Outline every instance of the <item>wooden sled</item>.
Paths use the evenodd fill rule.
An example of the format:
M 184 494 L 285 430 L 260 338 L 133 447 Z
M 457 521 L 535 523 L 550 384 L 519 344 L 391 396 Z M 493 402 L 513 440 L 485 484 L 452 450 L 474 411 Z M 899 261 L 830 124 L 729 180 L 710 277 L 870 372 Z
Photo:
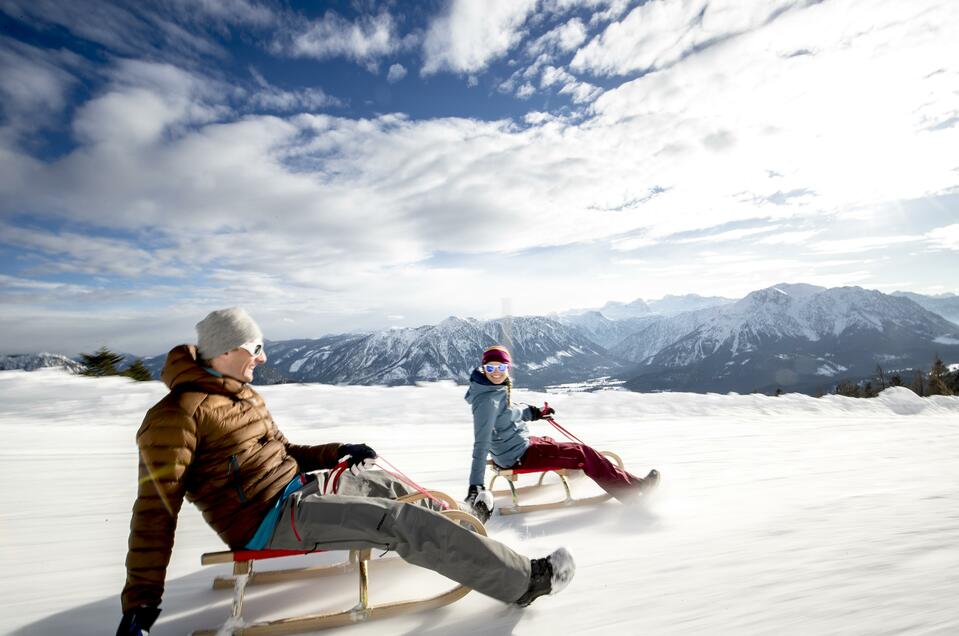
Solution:
M 204 553 L 201 558 L 201 565 L 233 563 L 233 576 L 214 578 L 213 589 L 232 587 L 234 591 L 231 617 L 222 628 L 193 631 L 191 636 L 215 636 L 226 634 L 241 636 L 273 636 L 321 630 L 374 619 L 387 618 L 414 611 L 421 611 L 445 606 L 462 598 L 470 592 L 470 588 L 459 585 L 442 594 L 423 599 L 370 605 L 368 590 L 370 566 L 378 567 L 403 561 L 397 558 L 371 560 L 371 549 L 355 550 L 349 550 L 349 560 L 335 565 L 260 572 L 254 572 L 254 562 L 279 557 L 317 554 L 324 551 L 274 550 L 247 550 Z M 349 609 L 336 612 L 308 615 L 246 624 L 242 618 L 245 590 L 248 585 L 336 575 L 353 571 L 359 572 L 359 599 L 357 605 Z M 458 509 L 454 500 L 443 493 L 432 491 L 428 494 L 452 506 L 441 513 L 452 522 L 466 525 L 476 532 L 486 536 L 485 527 L 476 517 Z M 420 492 L 396 499 L 402 502 L 413 503 L 428 496 Z
M 495 496 L 511 495 L 512 507 L 497 506 L 496 510 L 502 515 L 507 515 L 579 505 L 597 504 L 609 500 L 612 496 L 606 493 L 592 497 L 577 499 L 572 496 L 568 478 L 581 473 L 579 469 L 549 468 L 528 468 L 507 469 L 501 468 L 488 459 L 487 466 L 494 473 L 489 482 L 488 490 Z M 535 491 L 544 486 L 543 481 L 548 473 L 557 474 L 565 491 L 565 500 L 539 504 L 519 505 L 519 494 Z M 519 475 L 541 473 L 536 485 L 516 486 Z M 624 469 L 623 461 L 617 454 L 610 451 L 600 451 L 601 455 L 608 457 L 622 469 Z M 494 482 L 500 478 L 505 479 L 510 489 L 493 490 Z

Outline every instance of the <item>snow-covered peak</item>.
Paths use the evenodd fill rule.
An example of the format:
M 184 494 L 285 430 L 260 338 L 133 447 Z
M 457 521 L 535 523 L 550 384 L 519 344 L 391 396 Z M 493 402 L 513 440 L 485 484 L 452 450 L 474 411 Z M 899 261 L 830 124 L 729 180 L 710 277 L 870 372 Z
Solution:
M 770 303 L 781 306 L 793 305 L 826 290 L 826 288 L 807 284 L 796 284 L 782 283 L 751 292 L 737 303 L 749 308 Z
M 42 368 L 53 367 L 62 367 L 73 373 L 78 373 L 85 368 L 82 364 L 63 355 L 45 352 L 33 354 L 0 355 L 0 370 L 20 370 L 31 371 Z
M 652 313 L 649 307 L 645 301 L 641 299 L 637 299 L 629 303 L 625 303 L 614 301 L 607 302 L 599 311 L 608 318 L 616 320 L 627 318 L 644 316 Z
M 701 324 L 682 339 L 658 354 L 661 363 L 671 366 L 689 365 L 723 350 L 733 356 L 749 354 L 766 342 L 794 339 L 811 342 L 836 337 L 851 337 L 864 332 L 881 333 L 888 329 L 895 329 L 927 340 L 956 333 L 956 326 L 906 298 L 894 297 L 877 291 L 854 287 L 823 288 L 810 285 L 782 284 L 752 292 L 739 302 L 706 313 Z
M 730 304 L 736 302 L 736 299 L 721 297 L 706 297 L 695 294 L 688 294 L 684 295 L 667 295 L 659 300 L 648 301 L 647 304 L 653 313 L 669 316 L 691 311 L 695 311 L 708 308 Z
M 926 309 L 935 313 L 954 323 L 959 324 L 959 297 L 951 293 L 947 293 L 935 295 L 926 295 L 909 292 L 896 291 L 891 296 L 908 298 Z

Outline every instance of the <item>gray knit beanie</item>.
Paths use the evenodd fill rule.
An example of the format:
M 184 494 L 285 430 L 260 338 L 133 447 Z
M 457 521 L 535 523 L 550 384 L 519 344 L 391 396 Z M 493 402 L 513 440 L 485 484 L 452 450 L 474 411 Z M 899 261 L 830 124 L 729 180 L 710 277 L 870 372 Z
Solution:
M 230 351 L 248 342 L 263 342 L 263 336 L 259 327 L 243 308 L 236 307 L 212 311 L 202 320 L 196 324 L 198 353 L 201 358 L 208 361 L 222 354 Z

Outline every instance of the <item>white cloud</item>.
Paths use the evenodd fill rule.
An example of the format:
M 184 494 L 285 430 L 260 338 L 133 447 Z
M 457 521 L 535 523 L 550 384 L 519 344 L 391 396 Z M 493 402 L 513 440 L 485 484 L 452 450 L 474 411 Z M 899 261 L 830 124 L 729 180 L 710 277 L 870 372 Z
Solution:
M 61 27 L 87 40 L 98 43 L 124 56 L 141 56 L 154 60 L 195 60 L 202 57 L 226 57 L 227 53 L 215 40 L 207 35 L 207 29 L 218 30 L 230 24 L 266 25 L 272 23 L 274 18 L 268 9 L 239 0 L 225 2 L 177 0 L 166 3 L 134 3 L 128 6 L 119 3 L 97 2 L 87 3 L 50 0 L 4 0 L 1 10 L 41 30 L 48 29 L 52 26 Z
M 388 82 L 393 83 L 400 81 L 407 75 L 407 70 L 402 64 L 394 63 L 389 68 L 387 78 Z
M 250 71 L 258 86 L 258 90 L 252 92 L 248 99 L 248 103 L 257 111 L 268 110 L 286 111 L 303 110 L 309 111 L 334 106 L 343 106 L 343 101 L 326 94 L 320 87 L 313 87 L 291 91 L 283 90 L 269 83 L 256 69 L 251 67 Z
M 0 225 L 2 230 L 0 243 L 27 249 L 40 255 L 41 260 L 35 268 L 46 274 L 56 273 L 115 274 L 126 277 L 132 277 L 146 274 L 161 275 L 175 275 L 179 273 L 174 259 L 165 258 L 130 241 L 99 237 L 72 231 L 56 232 L 34 229 L 26 229 L 9 225 Z
M 582 117 L 530 112 L 522 123 L 449 117 L 417 121 L 394 113 L 366 119 L 314 115 L 241 117 L 230 107 L 250 94 L 168 65 L 121 62 L 103 90 L 77 110 L 78 149 L 49 163 L 32 159 L 0 130 L 0 215 L 67 223 L 69 230 L 33 230 L 21 237 L 41 268 L 60 261 L 71 271 L 137 278 L 157 272 L 183 272 L 192 294 L 221 303 L 225 293 L 252 297 L 304 320 L 344 312 L 381 317 L 395 311 L 416 320 L 477 307 L 477 298 L 525 297 L 533 283 L 610 295 L 617 285 L 642 285 L 657 293 L 706 290 L 731 295 L 784 279 L 844 283 L 867 279 L 889 265 L 832 263 L 831 269 L 816 269 L 823 254 L 955 246 L 954 225 L 934 230 L 882 229 L 888 205 L 955 191 L 959 177 L 954 169 L 959 127 L 936 127 L 958 110 L 959 55 L 942 55 L 957 45 L 935 26 L 959 21 L 957 4 L 914 6 L 876 1 L 868 6 L 824 3 L 786 13 L 767 25 L 603 93 Z M 710 263 L 660 257 L 675 234 L 757 219 L 798 230 L 754 238 L 750 254 L 719 253 Z M 608 273 L 592 260 L 611 251 L 632 260 L 630 276 L 597 288 L 591 282 Z M 879 227 L 856 224 L 866 239 L 841 243 L 849 235 L 821 232 L 823 219 L 846 218 L 853 213 Z M 499 263 L 513 257 L 509 283 L 474 262 Z M 554 66 L 548 85 L 566 89 L 576 78 Z M 784 246 L 805 248 L 789 258 L 770 258 Z M 750 262 L 776 265 L 775 273 L 747 271 Z M 453 253 L 455 267 L 431 263 Z M 132 238 L 105 239 L 102 227 Z M 93 249 L 70 248 L 90 236 Z M 25 230 L 9 220 L 3 231 Z M 831 243 L 806 245 L 825 236 Z
M 638 249 L 655 245 L 658 241 L 652 239 L 639 236 L 641 237 L 633 237 L 614 239 L 611 243 L 611 248 L 617 251 L 632 251 Z
M 770 245 L 802 245 L 807 243 L 814 237 L 820 233 L 820 230 L 802 230 L 794 231 L 784 232 L 770 236 L 768 236 L 757 239 L 759 243 Z
M 953 250 L 959 250 L 959 224 L 954 224 L 934 229 L 926 234 L 926 238 L 934 245 L 941 248 Z
M 470 0 L 451 0 L 448 12 L 434 19 L 429 27 L 423 43 L 424 64 L 421 73 L 428 75 L 447 70 L 457 73 L 474 73 L 484 70 L 489 62 L 504 54 L 519 42 L 523 34 L 521 29 L 528 16 L 535 8 L 536 0 L 487 0 L 483 2 L 474 2 Z
M 567 52 L 578 48 L 585 40 L 587 36 L 587 30 L 581 19 L 573 18 L 565 23 L 558 26 L 547 32 L 529 44 L 526 51 L 534 58 L 544 52 Z
M 705 50 L 665 70 L 649 74 L 607 91 L 592 105 L 591 129 L 618 129 L 621 152 L 646 159 L 633 164 L 663 187 L 684 183 L 652 201 L 645 209 L 657 219 L 656 234 L 691 229 L 707 217 L 727 221 L 754 216 L 757 205 L 771 218 L 864 210 L 890 202 L 942 193 L 957 185 L 957 176 L 948 157 L 959 140 L 956 127 L 929 131 L 927 122 L 940 121 L 959 107 L 959 97 L 946 87 L 959 79 L 959 66 L 941 53 L 946 48 L 958 51 L 956 42 L 913 37 L 917 29 L 938 32 L 935 25 L 959 20 L 959 6 L 952 4 L 911 5 L 904 15 L 898 2 L 837 7 L 826 3 L 788 12 L 764 27 Z M 775 193 L 806 192 L 774 204 Z
M 558 83 L 567 84 L 575 81 L 575 78 L 564 69 L 560 67 L 548 66 L 542 72 L 540 83 L 541 87 L 548 87 Z
M 309 22 L 298 32 L 292 33 L 290 43 L 278 44 L 279 48 L 294 56 L 324 59 L 335 57 L 344 57 L 361 63 L 374 64 L 376 59 L 399 50 L 402 44 L 397 35 L 394 21 L 390 13 L 384 12 L 371 16 L 363 16 L 355 22 L 351 22 L 333 11 L 327 11 L 321 19 Z
M 18 134 L 44 127 L 64 110 L 69 93 L 77 83 L 77 78 L 71 70 L 83 71 L 88 65 L 81 58 L 67 51 L 55 51 L 40 49 L 0 36 L 0 108 L 5 120 L 5 125 L 14 129 Z
M 609 24 L 604 32 L 578 51 L 571 63 L 572 69 L 603 75 L 625 74 L 633 71 L 666 67 L 678 61 L 698 47 L 713 43 L 760 26 L 794 6 L 807 4 L 803 1 L 781 0 L 765 3 L 745 3 L 738 0 L 685 0 L 681 2 L 668 2 L 664 0 L 652 0 L 635 7 L 622 21 Z
M 73 124 L 74 131 L 81 140 L 90 143 L 118 142 L 122 145 L 132 142 L 140 144 L 159 140 L 162 134 L 172 126 L 197 124 L 209 122 L 229 113 L 229 109 L 210 105 L 207 100 L 213 99 L 225 88 L 218 83 L 202 79 L 169 64 L 160 64 L 124 59 L 112 72 L 113 88 L 83 105 L 79 110 Z
M 198 11 L 205 16 L 227 24 L 244 24 L 260 26 L 267 26 L 277 22 L 277 16 L 265 5 L 251 0 L 173 0 L 172 4 L 176 5 L 181 12 L 194 14 Z
M 581 82 L 576 81 L 565 84 L 559 92 L 561 94 L 569 94 L 573 102 L 579 104 L 591 102 L 598 98 L 603 93 L 602 89 L 586 82 Z
M 602 94 L 602 89 L 586 82 L 579 81 L 562 67 L 546 66 L 540 78 L 540 87 L 545 88 L 560 84 L 562 85 L 557 93 L 570 95 L 573 102 L 578 104 L 592 102 Z
M 776 230 L 777 226 L 766 226 L 764 227 L 742 228 L 713 234 L 676 240 L 675 243 L 716 243 L 730 241 L 738 241 L 744 238 L 760 234 L 768 233 Z
M 542 0 L 540 10 L 544 14 L 563 15 L 574 9 L 588 9 L 591 13 L 590 24 L 596 24 L 617 18 L 627 9 L 633 0 Z
M 561 50 L 565 52 L 573 50 L 580 46 L 585 40 L 587 35 L 586 30 L 581 20 L 574 18 L 565 24 L 550 32 L 550 34 L 555 34 L 557 47 Z
M 921 241 L 923 237 L 919 236 L 898 235 L 894 236 L 874 236 L 820 241 L 809 245 L 809 248 L 817 252 L 835 254 L 864 252 L 875 250 L 886 250 L 895 246 Z
M 539 111 L 530 111 L 524 115 L 524 122 L 531 125 L 540 125 L 552 121 L 559 121 L 562 119 L 555 115 L 547 112 Z

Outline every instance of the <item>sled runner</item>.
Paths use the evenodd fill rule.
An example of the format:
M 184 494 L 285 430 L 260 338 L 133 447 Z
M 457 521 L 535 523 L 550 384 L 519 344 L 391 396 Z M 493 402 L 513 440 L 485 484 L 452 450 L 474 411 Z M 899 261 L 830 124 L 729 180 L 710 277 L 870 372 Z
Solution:
M 591 497 L 577 499 L 572 496 L 568 478 L 582 473 L 581 471 L 562 468 L 501 468 L 489 459 L 486 464 L 493 474 L 489 482 L 488 490 L 495 496 L 511 495 L 512 507 L 496 506 L 501 515 L 506 515 L 578 505 L 585 505 L 601 503 L 613 497 L 607 493 Z M 544 480 L 548 473 L 553 473 L 559 477 L 566 497 L 561 501 L 536 504 L 520 505 L 518 496 L 522 493 L 528 493 L 541 489 L 544 485 Z M 538 481 L 535 485 L 516 486 L 519 475 L 540 473 Z M 600 454 L 608 457 L 621 468 L 625 468 L 622 460 L 617 454 L 610 451 L 600 451 Z M 510 489 L 494 490 L 493 485 L 499 477 L 505 479 Z
M 459 585 L 442 594 L 424 599 L 386 603 L 379 605 L 371 604 L 368 593 L 369 571 L 372 564 L 377 570 L 382 566 L 403 561 L 397 558 L 371 560 L 371 549 L 350 550 L 348 560 L 343 563 L 327 566 L 258 572 L 254 572 L 254 562 L 267 559 L 299 555 L 316 554 L 323 551 L 275 550 L 246 550 L 205 553 L 201 559 L 202 565 L 233 563 L 233 576 L 215 578 L 213 589 L 232 587 L 234 592 L 231 616 L 222 628 L 194 631 L 192 636 L 218 636 L 224 634 L 233 634 L 237 636 L 269 636 L 307 632 L 348 625 L 357 622 L 390 617 L 412 611 L 421 611 L 445 606 L 458 600 L 470 592 L 469 588 Z M 359 601 L 354 607 L 342 611 L 293 617 L 269 621 L 246 623 L 242 617 L 245 588 L 251 584 L 261 584 L 342 574 L 355 571 L 359 573 Z M 452 522 L 466 525 L 479 534 L 487 535 L 483 524 L 473 516 L 457 508 L 453 499 L 441 492 L 429 491 L 401 497 L 397 501 L 413 503 L 427 497 L 435 498 L 449 505 L 450 509 L 440 512 Z
M 487 489 L 493 496 L 511 495 L 512 507 L 496 507 L 502 515 L 514 514 L 579 505 L 597 504 L 611 499 L 612 495 L 607 493 L 589 498 L 575 499 L 572 495 L 568 480 L 569 477 L 583 474 L 580 470 L 555 467 L 529 468 L 501 468 L 489 459 L 486 466 L 494 473 Z M 547 473 L 554 473 L 559 477 L 566 496 L 562 501 L 539 504 L 519 505 L 519 494 L 541 489 Z M 550 424 L 571 441 L 586 445 L 583 441 L 561 425 L 552 417 L 541 418 Z M 516 483 L 519 475 L 541 473 L 536 485 L 517 487 Z M 624 463 L 618 455 L 611 451 L 599 451 L 599 453 L 611 459 L 620 469 L 624 469 Z M 501 477 L 506 480 L 510 490 L 494 490 L 493 486 L 496 480 Z M 544 403 L 544 408 L 548 407 L 548 403 Z

